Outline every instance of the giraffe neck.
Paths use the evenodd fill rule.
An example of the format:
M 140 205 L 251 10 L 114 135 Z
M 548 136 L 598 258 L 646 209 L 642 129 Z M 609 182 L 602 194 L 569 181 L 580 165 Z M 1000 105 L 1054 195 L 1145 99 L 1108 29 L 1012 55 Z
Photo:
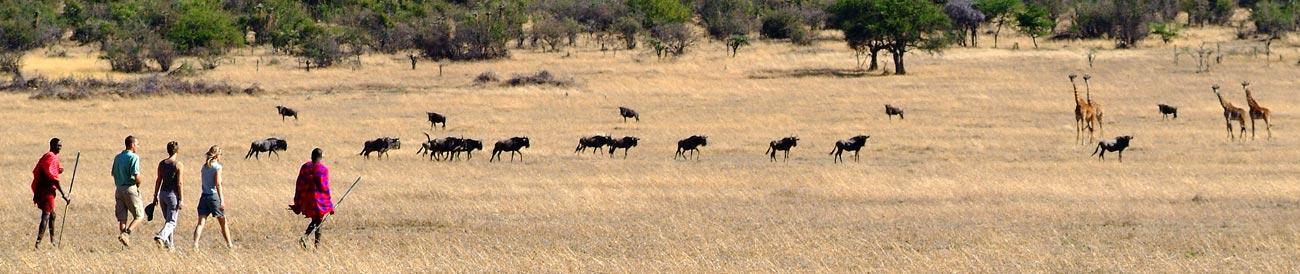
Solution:
M 1233 107 L 1230 103 L 1226 102 L 1220 93 L 1216 92 L 1216 96 L 1217 96 L 1222 108 L 1226 111 Z
M 1250 89 L 1246 88 L 1245 91 L 1246 96 L 1248 101 L 1248 105 L 1252 108 L 1258 108 L 1260 107 L 1254 97 Z
M 1077 84 L 1075 84 L 1072 80 L 1072 84 L 1074 92 L 1074 98 L 1076 102 L 1076 106 L 1078 106 L 1086 104 L 1086 102 L 1081 98 L 1079 93 L 1077 89 Z

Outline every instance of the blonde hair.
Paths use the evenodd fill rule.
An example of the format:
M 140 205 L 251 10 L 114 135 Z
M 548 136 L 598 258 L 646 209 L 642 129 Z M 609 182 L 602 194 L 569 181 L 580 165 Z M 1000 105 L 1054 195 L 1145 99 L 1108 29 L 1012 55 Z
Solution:
M 205 166 L 210 166 L 212 162 L 217 156 L 221 155 L 221 149 L 218 145 L 214 145 L 207 151 L 205 155 L 206 155 Z

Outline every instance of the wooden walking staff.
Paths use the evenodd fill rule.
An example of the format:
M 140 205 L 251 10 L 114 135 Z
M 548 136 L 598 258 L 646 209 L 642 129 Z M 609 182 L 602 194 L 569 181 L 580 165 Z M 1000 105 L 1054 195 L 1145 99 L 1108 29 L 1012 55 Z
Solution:
M 66 227 L 66 223 L 68 218 L 67 211 L 70 206 L 70 199 L 66 196 L 71 194 L 73 189 L 71 188 L 74 186 L 75 182 L 76 175 L 79 164 L 80 152 L 77 152 L 76 157 L 74 164 L 74 168 L 71 179 L 69 183 L 67 191 L 64 195 L 65 201 L 65 208 L 63 212 L 63 219 L 59 229 L 58 242 L 57 246 L 62 246 L 63 242 L 62 238 L 63 232 Z
M 354 188 L 358 185 L 361 180 L 360 175 L 349 188 L 345 192 L 340 198 L 334 205 L 335 211 L 339 208 L 346 198 Z M 306 234 L 314 233 L 319 230 L 322 225 L 327 221 L 332 214 L 328 214 L 322 218 L 321 224 L 314 227 L 312 231 Z

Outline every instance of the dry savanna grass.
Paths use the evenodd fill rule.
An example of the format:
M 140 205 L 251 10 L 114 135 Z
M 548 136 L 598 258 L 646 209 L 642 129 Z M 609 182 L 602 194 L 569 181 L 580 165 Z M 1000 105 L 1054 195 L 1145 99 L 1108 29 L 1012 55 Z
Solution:
M 659 61 L 644 51 L 601 52 L 590 45 L 554 54 L 517 49 L 509 60 L 447 64 L 441 77 L 430 61 L 411 71 L 402 56 L 366 55 L 359 70 L 342 67 L 307 72 L 293 67 L 293 59 L 244 50 L 230 62 L 197 78 L 262 86 L 268 94 L 258 96 L 171 96 L 141 99 L 31 100 L 24 94 L 2 94 L 0 168 L 7 177 L 0 205 L 0 272 L 151 272 L 183 269 L 216 272 L 960 272 L 1296 272 L 1300 152 L 1295 113 L 1299 105 L 1295 42 L 1274 44 L 1283 61 L 1269 63 L 1238 50 L 1207 73 L 1198 73 L 1189 57 L 1174 65 L 1171 48 L 1151 39 L 1141 50 L 1102 50 L 1090 69 L 1085 52 L 1106 42 L 1046 42 L 1034 51 L 1025 37 L 1004 38 L 1000 49 L 951 49 L 938 55 L 908 55 L 910 76 L 851 73 L 853 58 L 840 42 L 824 41 L 808 48 L 760 41 L 731 59 L 718 42 L 705 44 L 681 59 Z M 129 133 L 140 137 L 147 171 L 162 157 L 168 139 L 181 142 L 187 191 L 177 236 L 181 249 L 170 254 L 147 245 L 160 221 L 144 224 L 129 250 L 116 243 L 109 161 Z M 75 151 L 82 155 L 63 249 L 30 250 L 38 213 L 30 203 L 30 170 L 51 136 L 65 139 L 64 164 L 70 172 Z M 326 227 L 323 248 L 304 252 L 295 243 L 307 221 L 284 209 L 292 197 L 293 177 L 313 146 L 325 149 L 336 196 L 358 175 L 366 178 Z M 227 201 L 236 249 L 221 248 L 217 231 L 210 225 L 199 249 L 190 249 L 200 154 L 210 144 L 226 147 Z M 463 162 L 430 162 L 413 155 L 428 126 L 425 110 L 449 115 L 448 127 L 430 133 L 496 140 L 516 135 L 533 138 L 524 162 L 488 163 L 486 150 Z M 1093 74 L 1093 97 L 1106 109 L 1105 137 L 1136 136 L 1122 163 L 1088 156 L 1096 144 L 1075 143 L 1069 73 Z M 1228 142 L 1220 108 L 1209 86 L 1217 83 L 1237 106 L 1246 107 L 1241 81 L 1250 80 L 1260 102 L 1274 111 L 1274 138 Z M 103 72 L 107 65 L 82 48 L 67 58 L 28 57 L 28 70 L 50 76 L 132 77 Z M 627 159 L 571 152 L 579 136 L 601 133 L 642 137 Z M 472 77 L 490 69 L 506 77 L 543 69 L 576 81 L 568 87 L 473 85 Z M 859 163 L 834 164 L 827 154 L 835 141 L 859 134 L 872 135 Z M 242 160 L 250 141 L 271 136 L 287 137 L 290 149 L 279 158 Z M 405 146 L 383 161 L 357 157 L 363 141 L 383 136 L 401 137 Z M 792 133 L 802 138 L 788 163 L 770 163 L 763 153 L 769 141 Z M 672 160 L 676 140 L 695 134 L 711 137 L 699 161 Z M 1254 44 L 1233 41 L 1231 29 L 1193 30 L 1178 46 L 1220 41 L 1239 50 Z M 623 123 L 616 113 L 619 105 L 640 110 L 642 121 Z M 1179 119 L 1162 122 L 1156 103 L 1180 106 Z M 282 122 L 274 109 L 277 104 L 297 108 L 302 119 Z M 907 120 L 886 120 L 883 104 L 905 107 Z

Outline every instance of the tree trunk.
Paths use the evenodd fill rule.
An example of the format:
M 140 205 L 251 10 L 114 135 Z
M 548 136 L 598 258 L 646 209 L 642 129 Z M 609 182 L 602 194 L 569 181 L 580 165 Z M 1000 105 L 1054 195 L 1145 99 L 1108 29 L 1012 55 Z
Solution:
M 1002 30 L 1002 25 L 1003 25 L 1002 21 L 999 21 L 999 22 L 996 29 L 994 33 L 994 47 L 992 48 L 998 48 L 998 40 L 1000 33 L 1001 28 Z
M 891 50 L 891 54 L 893 58 L 895 67 L 895 75 L 905 75 L 906 73 L 904 62 L 905 49 L 900 49 L 896 48 Z
M 1031 40 L 1033 41 L 1034 48 L 1037 49 L 1038 49 L 1038 45 L 1036 41 L 1036 37 L 1038 36 L 1031 36 Z
M 977 36 L 978 32 L 977 27 L 978 29 L 978 25 L 975 25 L 970 27 L 971 35 L 971 47 L 978 47 L 977 40 Z
M 878 54 L 881 49 L 882 48 L 871 48 L 870 51 L 870 57 L 869 59 L 870 65 L 867 71 L 874 71 L 878 69 L 878 64 L 877 60 Z

